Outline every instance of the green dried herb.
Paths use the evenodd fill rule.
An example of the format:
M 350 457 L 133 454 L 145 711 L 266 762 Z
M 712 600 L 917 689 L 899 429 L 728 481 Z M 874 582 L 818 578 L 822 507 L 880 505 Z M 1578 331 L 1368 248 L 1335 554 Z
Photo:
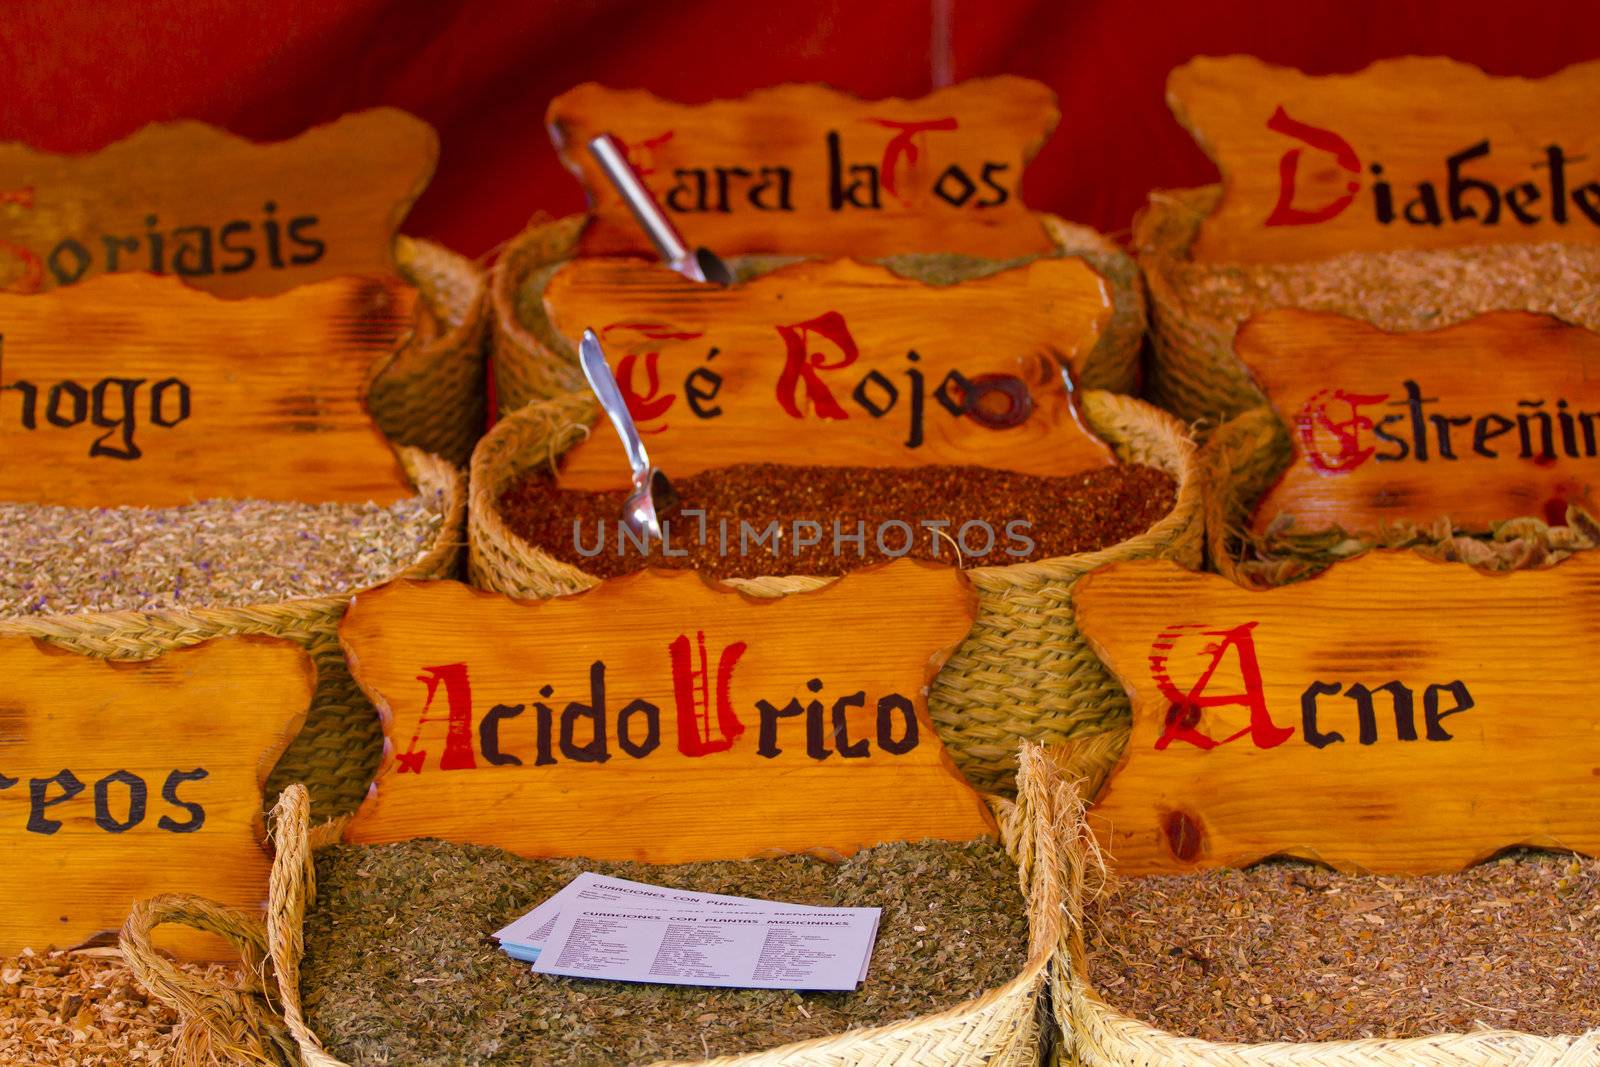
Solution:
M 1028 931 L 1016 867 L 995 842 L 893 844 L 862 851 L 839 864 L 803 856 L 662 866 L 570 860 L 526 860 L 495 849 L 424 840 L 384 846 L 336 846 L 317 853 L 317 900 L 306 918 L 301 990 L 311 1028 L 337 1057 L 353 1064 L 614 1064 L 699 1058 L 755 1050 L 931 1014 L 1014 979 L 1026 962 Z M 543 976 L 504 955 L 487 935 L 540 903 L 585 869 L 677 888 L 813 905 L 881 907 L 882 921 L 867 980 L 852 994 L 644 985 Z

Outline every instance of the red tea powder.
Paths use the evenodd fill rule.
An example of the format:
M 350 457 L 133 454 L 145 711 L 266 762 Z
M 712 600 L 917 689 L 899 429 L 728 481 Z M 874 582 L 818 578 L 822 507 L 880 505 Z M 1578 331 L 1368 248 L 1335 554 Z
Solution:
M 559 489 L 547 471 L 528 472 L 510 486 L 498 502 L 504 519 L 519 536 L 558 559 L 605 578 L 651 566 L 696 568 L 716 578 L 789 574 L 831 576 L 900 556 L 973 566 L 1014 564 L 1102 549 L 1148 530 L 1174 507 L 1175 484 L 1166 473 L 1145 466 L 1119 465 L 1068 476 L 1037 476 L 973 466 L 930 466 L 910 469 L 744 464 L 715 469 L 674 481 L 683 506 L 668 526 L 666 546 L 652 540 L 647 554 L 618 530 L 626 491 L 592 492 Z

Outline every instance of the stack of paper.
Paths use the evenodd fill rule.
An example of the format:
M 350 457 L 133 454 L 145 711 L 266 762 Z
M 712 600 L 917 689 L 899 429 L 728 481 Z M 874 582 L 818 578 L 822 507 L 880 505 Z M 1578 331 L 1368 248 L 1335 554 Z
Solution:
M 818 990 L 854 990 L 866 976 L 880 917 L 878 908 L 821 908 L 670 889 L 586 872 L 527 914 L 495 933 L 506 954 L 533 964 L 533 971 L 552 975 L 672 984 Z

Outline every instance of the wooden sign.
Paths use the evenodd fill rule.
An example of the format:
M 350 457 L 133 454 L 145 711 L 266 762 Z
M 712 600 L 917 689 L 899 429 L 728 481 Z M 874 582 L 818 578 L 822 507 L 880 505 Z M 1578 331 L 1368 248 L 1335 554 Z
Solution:
M 168 278 L 128 273 L 31 296 L 0 294 L 0 500 L 79 506 L 171 506 L 216 496 L 276 500 L 393 502 L 414 493 L 389 443 L 374 425 L 365 407 L 368 378 L 408 325 L 413 292 L 396 278 L 338 278 L 267 298 L 225 302 Z
M 815 849 L 847 853 L 885 841 L 977 838 L 995 829 L 984 804 L 955 768 L 931 724 L 926 707 L 927 684 L 973 623 L 977 600 L 960 571 L 908 560 L 859 571 L 813 592 L 763 600 L 710 584 L 693 571 L 648 570 L 602 583 L 588 592 L 542 601 L 519 601 L 452 583 L 398 581 L 357 596 L 340 629 L 353 674 L 383 715 L 385 758 L 372 793 L 347 828 L 349 842 L 387 842 L 425 836 L 496 846 L 524 854 L 671 863 Z
M 1360 320 L 1297 310 L 1275 310 L 1251 318 L 1236 335 L 1236 350 L 1289 428 L 1296 460 L 1259 503 L 1252 523 L 1261 531 L 1285 513 L 1301 528 L 1370 531 L 1399 520 L 1426 524 L 1447 516 L 1457 528 L 1484 532 L 1495 521 L 1532 515 L 1563 525 L 1569 503 L 1584 503 L 1600 477 L 1600 335 L 1549 317 L 1519 312 L 1496 312 L 1441 330 L 1391 334 Z
M 1378 61 L 1357 74 L 1315 77 L 1245 56 L 1197 58 L 1171 72 L 1167 91 L 1169 106 L 1222 170 L 1223 198 L 1201 227 L 1191 253 L 1196 260 L 1258 262 L 1309 260 L 1348 252 L 1533 242 L 1600 243 L 1600 130 L 1588 119 L 1600 105 L 1600 61 L 1578 64 L 1544 79 L 1493 78 L 1474 66 L 1442 58 L 1410 57 Z
M 1600 685 L 1600 555 L 1582 553 L 1553 568 L 1492 576 L 1403 552 L 1372 552 L 1303 582 L 1263 592 L 1244 589 L 1219 576 L 1189 572 L 1168 561 L 1123 562 L 1085 576 L 1074 591 L 1080 628 L 1133 698 L 1133 729 L 1122 761 L 1100 793 L 1089 821 L 1121 874 L 1141 874 L 1244 865 L 1278 854 L 1319 860 L 1343 870 L 1422 874 L 1459 869 L 1509 846 L 1526 845 L 1600 854 L 1600 719 L 1589 711 Z
M 1070 474 L 1113 462 L 1109 448 L 1079 423 L 1062 371 L 1079 368 L 1109 322 L 1112 298 L 1104 281 L 1080 259 L 1047 259 L 954 286 L 936 287 L 854 261 L 802 262 L 729 289 L 694 283 L 661 266 L 611 258 L 573 261 L 555 275 L 546 291 L 546 310 L 556 330 L 575 341 L 587 326 L 596 329 L 654 463 L 677 477 L 740 461 L 909 467 L 931 464 L 975 464 L 1036 474 Z M 567 453 L 560 480 L 565 487 L 595 489 L 627 487 L 628 470 L 619 441 L 609 431 L 591 436 Z
M 724 256 L 751 252 L 796 252 L 863 259 L 910 252 L 953 252 L 1000 259 L 1051 251 L 1052 242 L 1021 200 L 1022 172 L 1060 120 L 1055 94 L 1039 82 L 1008 76 L 969 81 L 915 100 L 865 100 L 819 85 L 788 84 L 702 105 L 673 104 L 641 91 L 618 91 L 587 83 L 552 100 L 546 119 L 561 158 L 587 189 L 595 216 L 580 243 L 580 254 L 655 253 L 627 208 L 588 153 L 587 142 L 604 131 L 619 137 L 641 178 L 692 246 L 703 245 Z
M 0 865 L 0 953 L 76 945 L 101 932 L 119 929 L 134 902 L 164 892 L 196 893 L 230 906 L 254 910 L 265 903 L 270 868 L 261 813 L 265 778 L 305 718 L 315 675 L 308 654 L 291 642 L 254 636 L 213 640 L 143 662 L 111 662 L 60 650 L 21 636 L 0 640 L 0 669 L 7 682 L 0 703 L 0 836 L 6 861 Z M 224 958 L 229 952 L 219 943 L 192 939 L 170 944 L 184 954 Z
M 394 275 L 393 240 L 399 225 L 432 176 L 438 152 L 437 134 L 419 118 L 388 107 L 350 114 L 281 143 L 257 144 L 196 121 L 152 125 L 93 154 L 58 156 L 15 143 L 0 145 L 0 291 L 27 293 L 76 284 L 103 273 L 138 271 L 176 275 L 192 286 L 225 297 L 265 295 L 341 275 Z

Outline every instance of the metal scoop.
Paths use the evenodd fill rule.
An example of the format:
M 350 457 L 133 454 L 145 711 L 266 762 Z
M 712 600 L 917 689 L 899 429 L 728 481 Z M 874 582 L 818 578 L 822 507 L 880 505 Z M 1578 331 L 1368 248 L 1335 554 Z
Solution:
M 662 539 L 661 517 L 670 517 L 681 505 L 678 494 L 661 471 L 651 466 L 644 445 L 609 366 L 597 336 L 592 329 L 585 329 L 580 348 L 580 363 L 589 385 L 610 418 L 622 442 L 632 473 L 633 490 L 625 501 L 622 521 L 635 537 Z
M 595 160 L 622 197 L 666 264 L 673 270 L 692 280 L 725 286 L 733 284 L 732 274 L 724 261 L 704 247 L 689 250 L 682 236 L 667 217 L 627 160 L 621 143 L 607 131 L 590 140 L 588 147 Z

